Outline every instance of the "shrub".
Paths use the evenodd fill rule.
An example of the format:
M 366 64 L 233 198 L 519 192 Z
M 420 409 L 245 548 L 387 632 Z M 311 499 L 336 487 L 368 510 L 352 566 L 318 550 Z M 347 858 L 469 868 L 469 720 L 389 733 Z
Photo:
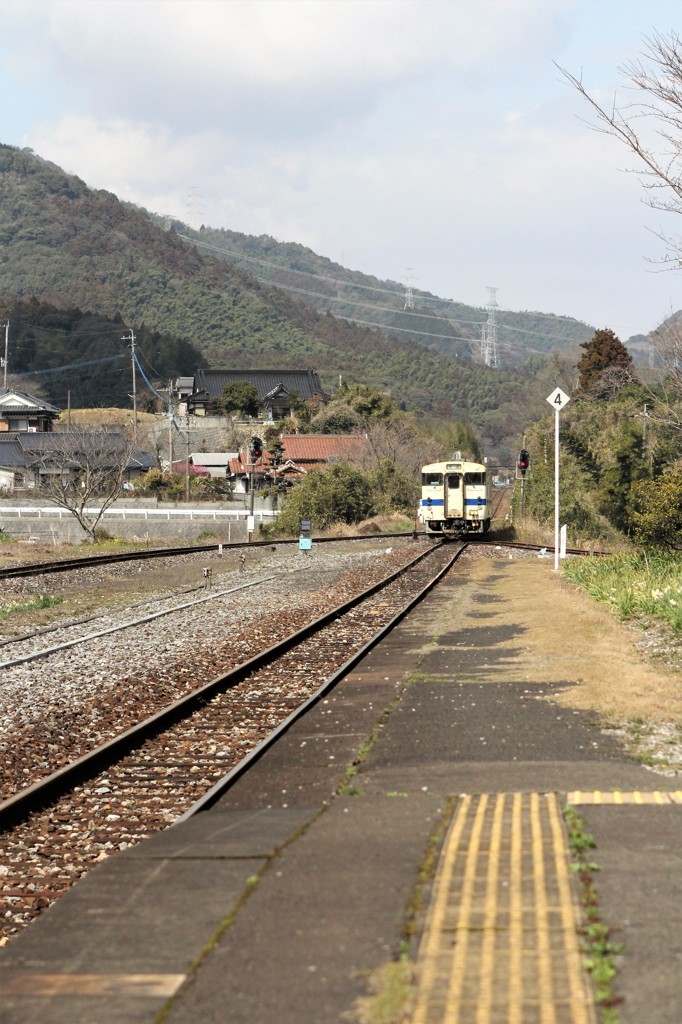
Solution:
M 631 521 L 633 525 L 635 540 L 645 547 L 662 547 L 674 549 L 682 548 L 682 468 L 663 475 L 652 481 L 640 481 L 633 490 Z
M 311 519 L 314 529 L 324 529 L 335 523 L 355 524 L 373 513 L 373 504 L 370 483 L 363 473 L 344 463 L 338 463 L 327 468 L 312 470 L 306 478 L 288 493 L 283 509 L 278 518 L 278 529 L 287 534 L 294 535 L 298 534 L 301 519 Z

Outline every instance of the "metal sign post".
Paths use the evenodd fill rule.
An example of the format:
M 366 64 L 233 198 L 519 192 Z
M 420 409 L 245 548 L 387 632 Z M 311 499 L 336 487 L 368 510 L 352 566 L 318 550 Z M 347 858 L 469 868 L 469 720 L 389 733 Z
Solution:
M 545 400 L 555 409 L 555 514 L 554 519 L 555 531 L 555 539 L 554 544 L 555 560 L 554 569 L 558 572 L 559 564 L 559 548 L 560 542 L 559 519 L 559 438 L 560 434 L 559 423 L 560 410 L 567 405 L 570 399 L 558 386 Z

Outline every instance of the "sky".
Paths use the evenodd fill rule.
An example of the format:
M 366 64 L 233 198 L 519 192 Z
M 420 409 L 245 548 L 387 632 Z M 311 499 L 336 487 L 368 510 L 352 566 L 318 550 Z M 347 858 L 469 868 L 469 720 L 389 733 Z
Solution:
M 556 65 L 580 77 L 590 93 L 607 105 L 632 101 L 622 66 L 641 57 L 647 37 L 681 30 L 679 0 L 110 0 L 3 0 L 0 4 L 0 143 L 30 148 L 91 186 L 197 227 L 201 224 L 302 244 L 347 267 L 475 306 L 486 306 L 493 286 L 501 310 L 533 310 L 576 318 L 614 331 L 622 340 L 651 330 L 682 305 L 682 271 L 658 268 L 665 248 L 658 234 L 675 234 L 673 215 L 650 209 L 633 157 L 620 142 L 589 128 L 590 108 Z

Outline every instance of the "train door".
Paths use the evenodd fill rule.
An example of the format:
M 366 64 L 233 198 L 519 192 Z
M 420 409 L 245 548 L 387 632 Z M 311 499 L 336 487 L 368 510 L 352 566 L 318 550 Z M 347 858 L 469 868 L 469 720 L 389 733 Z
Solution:
M 464 510 L 463 503 L 462 475 L 458 473 L 449 473 L 446 475 L 445 498 L 445 517 L 448 519 L 462 519 Z
M 486 495 L 486 473 L 478 471 L 466 472 L 463 479 L 464 497 L 463 505 L 466 512 L 465 517 L 470 528 L 484 530 L 483 524 L 488 513 Z

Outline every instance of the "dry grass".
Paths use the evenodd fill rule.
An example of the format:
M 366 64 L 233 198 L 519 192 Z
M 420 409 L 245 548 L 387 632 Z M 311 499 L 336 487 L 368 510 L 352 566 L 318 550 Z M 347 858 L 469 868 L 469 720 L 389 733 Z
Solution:
M 623 625 L 612 612 L 554 573 L 552 559 L 516 559 L 509 573 L 500 574 L 494 585 L 494 594 L 503 600 L 495 603 L 495 624 L 523 625 L 521 642 L 518 637 L 506 642 L 514 651 L 504 675 L 513 681 L 574 683 L 556 699 L 566 706 L 593 710 L 611 719 L 626 720 L 635 718 L 655 722 L 682 722 L 682 674 L 654 663 L 638 644 L 641 635 Z M 491 568 L 486 559 L 469 564 L 472 578 L 484 580 Z
M 133 409 L 107 408 L 87 408 L 85 409 L 71 409 L 70 414 L 64 410 L 55 422 L 58 429 L 63 430 L 68 429 L 69 415 L 72 426 L 85 426 L 114 428 L 118 427 L 124 429 L 131 428 L 133 420 Z M 138 426 L 144 427 L 161 421 L 162 417 L 156 414 L 137 412 Z

